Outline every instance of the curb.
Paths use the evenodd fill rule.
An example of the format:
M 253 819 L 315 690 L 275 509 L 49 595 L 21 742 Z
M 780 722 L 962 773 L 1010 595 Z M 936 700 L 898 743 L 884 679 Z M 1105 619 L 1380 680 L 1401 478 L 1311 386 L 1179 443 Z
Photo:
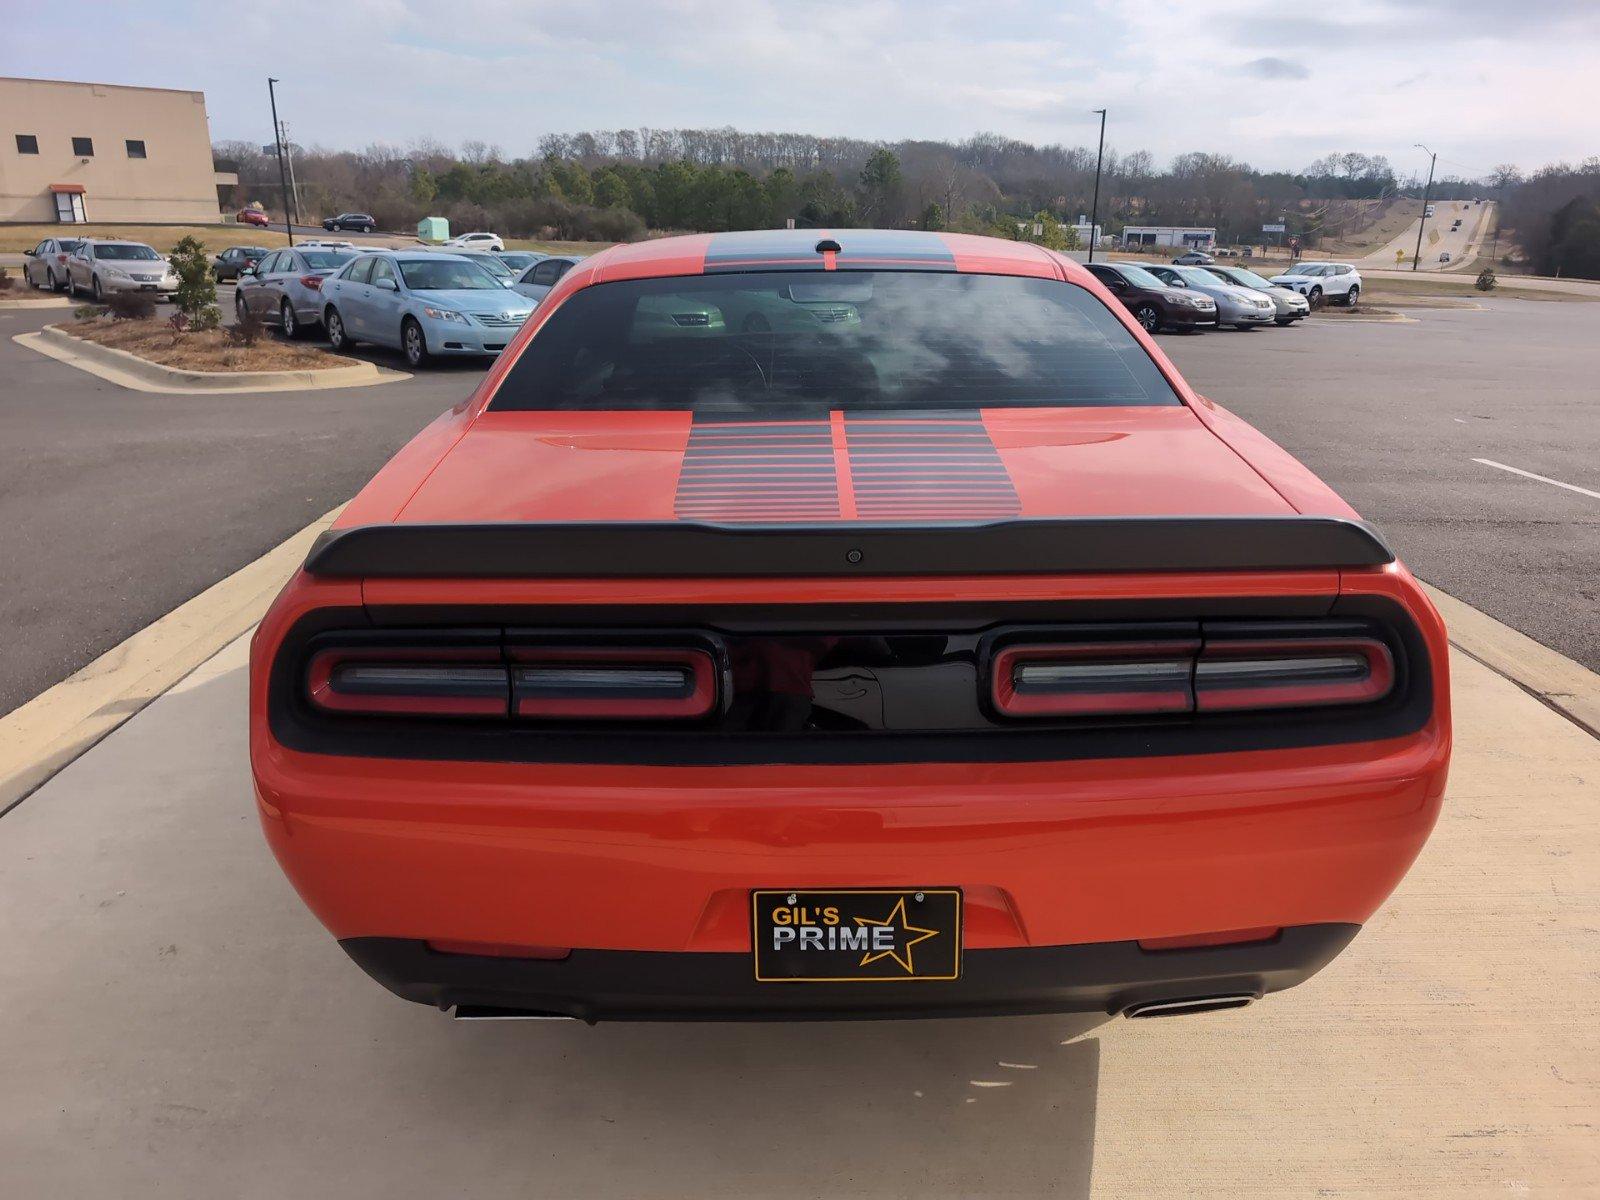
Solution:
M 1600 675 L 1484 613 L 1424 582 L 1423 586 L 1445 620 L 1451 645 L 1505 678 L 1593 736 L 1600 739 Z
M 223 373 L 185 370 L 156 364 L 132 354 L 75 337 L 54 325 L 38 331 L 14 336 L 13 342 L 126 388 L 150 392 L 200 394 L 326 389 L 374 385 L 410 377 L 402 372 L 385 371 L 368 362 L 354 362 L 350 366 L 316 370 Z
M 316 536 L 330 525 L 343 504 L 249 564 L 153 622 L 72 675 L 0 719 L 0 817 L 55 774 L 258 623 L 273 598 L 303 560 Z
M 0 292 L 0 311 L 17 310 L 28 310 L 48 308 L 73 308 L 73 302 L 63 296 L 43 297 L 35 296 L 12 298 L 7 298 Z

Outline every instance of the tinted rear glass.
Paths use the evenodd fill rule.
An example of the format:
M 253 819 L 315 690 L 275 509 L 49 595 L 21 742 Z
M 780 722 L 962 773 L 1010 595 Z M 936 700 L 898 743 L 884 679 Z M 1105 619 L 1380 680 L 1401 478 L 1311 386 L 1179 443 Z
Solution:
M 320 270 L 336 268 L 347 262 L 354 256 L 353 252 L 321 250 L 307 250 L 302 252 L 302 256 L 310 268 L 314 270 Z
M 801 272 L 789 271 L 621 281 L 584 288 L 564 302 L 523 351 L 493 398 L 492 409 L 665 409 L 755 414 L 794 409 L 929 410 L 1027 406 L 1177 405 L 1175 393 L 1124 325 L 1086 289 L 1055 280 L 934 272 Z

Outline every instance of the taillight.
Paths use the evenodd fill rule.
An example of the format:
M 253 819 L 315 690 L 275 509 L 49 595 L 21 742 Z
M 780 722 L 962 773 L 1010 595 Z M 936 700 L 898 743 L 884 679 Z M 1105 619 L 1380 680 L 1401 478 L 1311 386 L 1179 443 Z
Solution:
M 67 254 L 58 254 L 58 263 L 63 264 L 67 262 Z
M 1389 693 L 1395 681 L 1394 659 L 1388 647 L 1374 638 L 1339 638 L 1298 640 L 1208 641 L 1196 664 L 1194 685 L 1197 712 L 1355 704 L 1378 700 Z
M 1197 713 L 1351 705 L 1374 702 L 1388 695 L 1395 687 L 1396 669 L 1392 650 L 1377 637 L 1205 638 L 1139 641 L 1034 643 L 1006 646 L 995 653 L 990 670 L 990 700 L 1001 716 L 1025 718 Z
M 316 651 L 307 668 L 307 693 L 312 704 L 328 712 L 369 715 L 506 716 L 509 710 L 510 685 L 508 669 L 501 663 L 498 646 L 470 647 L 340 647 Z
M 1281 926 L 1259 927 L 1169 937 L 1137 940 L 1139 947 L 1146 951 L 1162 951 L 1205 948 L 1256 943 L 1273 940 L 1282 932 Z
M 717 702 L 716 667 L 710 654 L 697 648 L 512 646 L 512 707 L 515 716 L 554 720 L 655 719 L 696 719 L 710 714 Z
M 1199 639 L 1179 639 L 1148 642 L 1014 645 L 997 652 L 992 669 L 991 700 L 1001 714 L 1023 717 L 1144 714 L 1189 712 L 1193 709 L 1192 676 L 1194 658 L 1200 647 Z
M 310 290 L 319 291 L 322 285 L 323 280 L 323 276 L 312 274 L 309 274 L 299 277 L 299 283 Z

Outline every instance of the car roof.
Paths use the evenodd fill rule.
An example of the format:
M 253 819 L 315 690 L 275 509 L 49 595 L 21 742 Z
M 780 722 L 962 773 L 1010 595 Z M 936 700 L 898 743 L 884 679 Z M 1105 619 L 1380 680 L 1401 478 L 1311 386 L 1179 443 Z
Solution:
M 973 235 L 912 230 L 830 229 L 751 231 L 677 236 L 616 245 L 589 257 L 581 282 L 772 269 L 841 269 L 924 270 L 1066 278 L 1082 283 L 1094 278 L 1081 265 L 1035 244 Z M 825 253 L 816 248 L 829 241 L 839 246 L 838 251 Z

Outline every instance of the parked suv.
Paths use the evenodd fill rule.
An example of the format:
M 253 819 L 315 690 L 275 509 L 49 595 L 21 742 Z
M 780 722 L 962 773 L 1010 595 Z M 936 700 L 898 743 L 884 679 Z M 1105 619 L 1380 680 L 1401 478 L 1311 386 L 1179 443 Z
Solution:
M 178 280 L 167 260 L 149 245 L 134 242 L 85 240 L 67 259 L 68 291 L 73 294 L 87 291 L 96 301 L 113 292 L 140 291 L 155 294 L 159 297 L 170 297 L 177 290 Z
M 265 322 L 275 321 L 285 338 L 296 338 L 307 328 L 321 324 L 323 307 L 322 286 L 325 279 L 357 255 L 354 250 L 325 247 L 296 247 L 273 252 L 240 276 L 235 296 L 236 310 L 241 319 L 247 310 Z
M 83 239 L 73 238 L 46 238 L 32 250 L 26 252 L 23 270 L 24 278 L 35 287 L 56 291 L 66 288 L 68 284 L 67 262 L 69 255 L 83 245 Z
M 1087 269 L 1109 289 L 1147 332 L 1154 333 L 1163 328 L 1192 329 L 1217 326 L 1217 311 L 1215 303 L 1210 297 L 1191 290 L 1171 287 L 1144 268 L 1130 264 L 1096 264 L 1087 265 Z
M 489 251 L 505 250 L 503 240 L 496 234 L 489 232 L 473 232 L 452 237 L 442 244 L 446 247 L 466 250 Z
M 1353 305 L 1358 301 L 1363 280 L 1355 267 L 1347 263 L 1326 262 L 1322 263 L 1298 263 L 1269 280 L 1274 284 L 1289 288 L 1307 297 L 1313 307 L 1320 301 Z
M 326 231 L 354 231 L 370 233 L 376 229 L 376 222 L 370 214 L 360 213 L 342 213 L 337 216 L 324 219 L 321 224 Z

